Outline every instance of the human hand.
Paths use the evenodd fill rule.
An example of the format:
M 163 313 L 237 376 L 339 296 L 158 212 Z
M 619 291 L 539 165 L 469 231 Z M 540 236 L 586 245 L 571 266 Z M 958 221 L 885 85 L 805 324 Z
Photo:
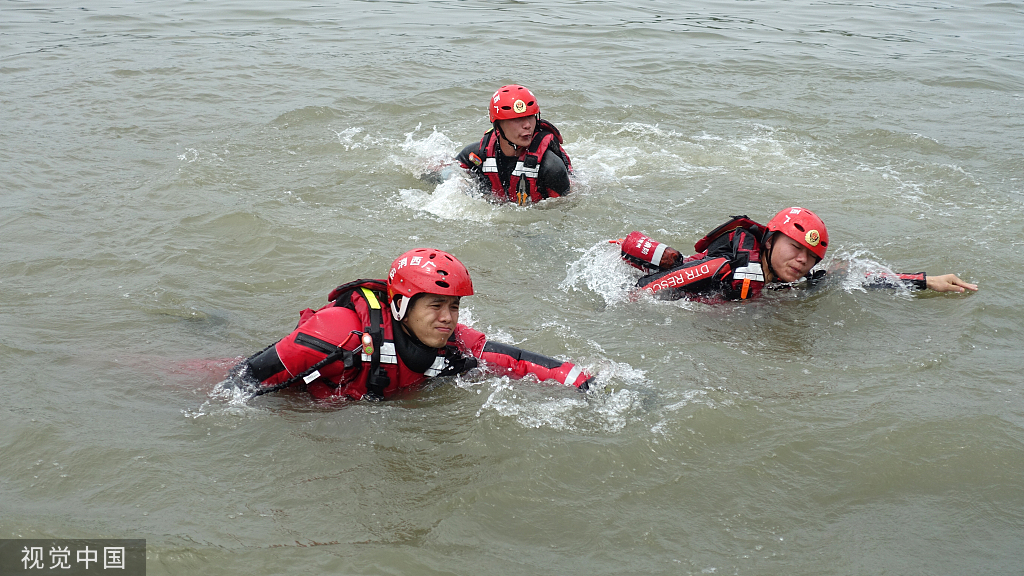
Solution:
M 440 170 L 439 175 L 442 181 L 446 181 L 457 175 L 456 168 L 450 165 L 446 166 Z
M 419 179 L 430 184 L 439 185 L 452 178 L 464 173 L 456 166 L 448 165 L 438 168 L 430 169 L 418 176 Z
M 977 285 L 965 282 L 960 279 L 954 274 L 944 274 L 946 275 L 935 276 L 927 275 L 926 280 L 927 288 L 937 292 L 954 292 L 961 293 L 966 290 L 977 291 Z

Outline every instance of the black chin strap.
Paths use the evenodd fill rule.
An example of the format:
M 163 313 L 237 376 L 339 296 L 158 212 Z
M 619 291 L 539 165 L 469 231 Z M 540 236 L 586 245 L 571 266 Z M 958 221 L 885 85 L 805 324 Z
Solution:
M 499 135 L 499 137 L 512 146 L 516 155 L 518 155 L 518 151 L 519 147 L 508 139 L 501 127 L 500 122 L 496 120 L 494 123 L 494 128 Z M 499 150 L 501 148 L 499 142 Z
M 503 139 L 509 144 L 513 147 L 515 154 L 518 155 L 518 151 L 520 147 L 509 140 L 501 127 L 499 120 L 494 120 L 493 127 L 497 132 L 502 140 Z M 536 136 L 537 131 L 540 125 L 541 121 L 538 114 L 534 116 L 537 118 L 537 126 L 534 131 L 534 136 Z M 500 144 L 499 147 L 500 150 Z
M 762 244 L 767 250 L 762 258 L 762 268 L 766 265 L 768 273 L 772 276 L 772 281 L 777 281 L 778 276 L 772 267 L 771 260 L 771 254 L 774 247 L 774 240 L 769 248 L 768 242 L 774 234 L 774 232 L 767 231 L 762 241 Z
M 422 373 L 429 369 L 436 359 L 438 354 L 438 349 L 430 347 L 418 339 L 411 331 L 407 331 L 404 322 L 394 320 L 392 333 L 397 355 L 401 358 L 405 365 L 415 372 Z

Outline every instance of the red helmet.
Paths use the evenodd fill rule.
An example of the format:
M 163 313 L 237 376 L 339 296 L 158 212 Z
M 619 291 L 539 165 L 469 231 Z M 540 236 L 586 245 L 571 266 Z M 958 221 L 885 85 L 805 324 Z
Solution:
M 791 207 L 778 212 L 766 226 L 768 234 L 780 232 L 808 249 L 817 256 L 819 262 L 823 258 L 826 252 L 829 238 L 827 230 L 822 220 L 810 210 L 798 207 Z
M 392 312 L 396 320 L 401 320 L 405 315 L 410 299 L 417 294 L 424 293 L 452 296 L 468 296 L 474 293 L 471 278 L 465 266 L 453 256 L 443 251 L 427 248 L 419 248 L 407 252 L 398 257 L 392 264 L 387 279 L 387 290 Z M 402 296 L 400 305 L 396 307 L 396 298 Z
M 539 115 L 540 111 L 536 99 L 530 90 L 520 85 L 507 85 L 498 89 L 494 94 L 489 105 L 489 118 L 492 123 L 498 120 L 511 119 L 534 115 Z

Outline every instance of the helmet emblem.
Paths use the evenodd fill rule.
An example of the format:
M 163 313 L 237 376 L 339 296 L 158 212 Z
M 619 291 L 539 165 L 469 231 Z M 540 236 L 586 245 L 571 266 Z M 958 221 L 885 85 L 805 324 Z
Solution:
M 525 112 L 527 107 L 525 102 L 522 100 L 516 100 L 513 106 L 513 111 L 518 114 Z
M 819 233 L 815 228 L 806 233 L 805 238 L 806 242 L 811 246 L 815 246 L 819 245 L 820 237 Z

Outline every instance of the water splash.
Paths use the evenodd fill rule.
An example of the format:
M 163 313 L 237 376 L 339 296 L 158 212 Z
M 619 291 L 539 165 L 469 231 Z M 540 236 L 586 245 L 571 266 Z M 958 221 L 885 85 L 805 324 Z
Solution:
M 569 397 L 553 397 L 546 387 L 537 391 L 532 390 L 522 384 L 507 377 L 492 377 L 485 380 L 490 386 L 490 394 L 476 415 L 479 419 L 491 411 L 501 417 L 511 418 L 524 428 L 546 428 L 562 431 L 592 431 L 604 433 L 618 433 L 625 429 L 630 423 L 643 420 L 645 404 L 650 392 L 645 372 L 625 364 L 603 359 L 589 391 L 585 393 L 574 393 Z
M 584 252 L 582 256 L 568 266 L 566 277 L 559 285 L 559 290 L 566 291 L 587 289 L 601 296 L 608 306 L 628 301 L 630 293 L 636 282 L 635 271 L 619 259 L 619 246 L 603 241 L 592 246 Z
M 830 267 L 830 275 L 836 275 L 840 277 L 839 285 L 846 292 L 860 291 L 865 292 L 870 288 L 882 286 L 894 289 L 897 296 L 909 296 L 914 291 L 909 284 L 898 279 L 895 271 L 888 266 L 869 257 L 867 251 L 858 250 L 848 254 L 837 255 L 835 261 Z
M 392 155 L 390 160 L 409 171 L 418 178 L 425 179 L 440 172 L 445 168 L 454 165 L 453 160 L 461 147 L 445 134 L 433 128 L 429 134 L 419 140 L 415 136 L 423 125 L 419 123 L 414 130 L 405 134 L 405 141 L 399 145 L 402 155 Z
M 359 127 L 350 127 L 340 131 L 335 131 L 333 130 L 339 143 L 344 146 L 346 151 L 350 151 L 354 148 L 366 148 L 366 145 L 362 143 L 358 143 L 354 141 L 355 136 L 363 132 L 363 128 Z
M 195 419 L 202 417 L 224 415 L 247 417 L 264 412 L 263 410 L 252 406 L 250 401 L 255 390 L 254 386 L 243 378 L 241 364 L 230 370 L 226 378 L 215 385 L 208 394 L 208 398 L 197 408 L 180 410 L 186 418 Z
M 399 189 L 399 200 L 402 205 L 413 210 L 427 213 L 442 220 L 470 221 L 483 223 L 494 220 L 500 214 L 499 207 L 486 201 L 476 185 L 467 178 L 457 175 L 439 184 L 432 193 L 417 189 Z

